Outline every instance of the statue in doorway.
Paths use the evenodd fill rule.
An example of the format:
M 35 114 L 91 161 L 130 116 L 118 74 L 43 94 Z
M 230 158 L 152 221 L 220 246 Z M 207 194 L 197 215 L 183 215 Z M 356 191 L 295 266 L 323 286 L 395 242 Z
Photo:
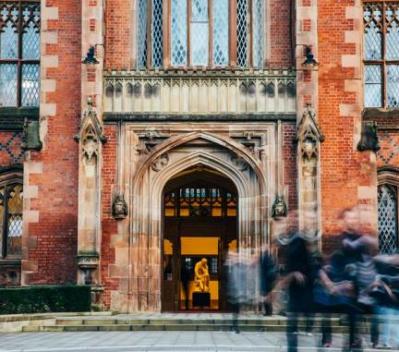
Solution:
M 196 292 L 209 292 L 210 289 L 209 286 L 210 277 L 208 267 L 207 260 L 206 258 L 202 258 L 199 262 L 197 262 L 194 269 L 195 275 Z

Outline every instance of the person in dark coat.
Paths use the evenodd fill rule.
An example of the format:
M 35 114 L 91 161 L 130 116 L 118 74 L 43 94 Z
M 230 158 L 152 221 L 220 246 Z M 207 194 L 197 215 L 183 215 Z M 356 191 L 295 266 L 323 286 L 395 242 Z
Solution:
M 286 287 L 288 295 L 287 317 L 288 319 L 287 332 L 288 352 L 297 352 L 298 344 L 298 319 L 301 314 L 306 317 L 306 331 L 309 335 L 313 325 L 314 304 L 313 295 L 315 278 L 319 270 L 318 261 L 312 250 L 310 250 L 312 243 L 299 233 L 290 234 L 285 250 L 286 254 L 286 264 L 285 275 L 282 285 Z
M 278 273 L 278 269 L 276 263 L 274 259 L 266 248 L 261 252 L 259 259 L 260 286 L 260 293 L 263 300 L 263 313 L 265 316 L 274 314 L 273 313 L 271 298 L 271 293 L 275 285 L 277 279 Z

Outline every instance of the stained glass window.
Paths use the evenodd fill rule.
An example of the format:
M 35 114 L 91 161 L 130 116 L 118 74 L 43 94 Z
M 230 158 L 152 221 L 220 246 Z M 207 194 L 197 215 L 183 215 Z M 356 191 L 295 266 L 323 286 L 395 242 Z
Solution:
M 17 257 L 21 257 L 22 233 L 22 228 L 23 220 L 22 222 L 23 206 L 23 194 L 22 183 L 14 182 L 4 183 L 0 187 L 0 218 L 1 224 L 0 228 L 1 256 L 2 258 Z
M 39 104 L 39 82 L 40 38 L 40 1 L 33 0 L 28 2 L 19 0 L 0 1 L 0 107 L 37 107 Z
M 263 67 L 265 46 L 265 26 L 264 22 L 265 0 L 171 0 L 167 2 L 160 0 L 137 0 L 137 61 L 139 69 L 166 67 L 208 67 L 212 68 L 232 66 L 238 66 L 244 68 L 251 66 L 258 68 Z M 165 28 L 164 23 L 170 23 L 170 28 Z M 165 13 L 167 8 L 169 13 Z
M 396 187 L 385 184 L 378 187 L 378 220 L 379 238 L 380 252 L 387 254 L 392 254 L 397 252 L 398 248 L 398 219 L 397 196 L 397 191 Z
M 364 2 L 364 57 L 365 67 L 364 71 L 365 91 L 365 107 L 390 108 L 399 108 L 399 6 L 399 2 L 393 1 L 382 1 L 378 2 Z

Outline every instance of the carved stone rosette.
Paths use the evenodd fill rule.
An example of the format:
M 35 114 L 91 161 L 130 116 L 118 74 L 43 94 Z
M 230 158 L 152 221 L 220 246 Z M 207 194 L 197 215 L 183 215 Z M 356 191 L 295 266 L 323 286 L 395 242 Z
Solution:
M 324 137 L 317 123 L 315 111 L 311 107 L 307 107 L 302 116 L 297 128 L 297 144 L 298 142 L 297 153 L 298 171 L 299 185 L 298 189 L 299 195 L 299 218 L 301 230 L 308 233 L 317 233 L 320 227 L 319 219 L 320 215 L 319 166 L 319 153 L 320 145 L 323 141 Z

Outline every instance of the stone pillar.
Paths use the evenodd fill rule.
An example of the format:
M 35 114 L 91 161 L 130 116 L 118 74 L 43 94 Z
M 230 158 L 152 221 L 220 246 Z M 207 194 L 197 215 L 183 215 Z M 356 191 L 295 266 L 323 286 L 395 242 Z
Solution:
M 299 225 L 300 229 L 315 233 L 320 230 L 321 222 L 320 189 L 320 180 L 319 144 L 323 139 L 317 124 L 318 102 L 318 22 L 317 11 L 318 9 L 317 0 L 296 0 L 296 22 L 295 26 L 296 34 L 296 50 L 295 54 L 296 58 L 297 80 L 297 135 L 298 197 Z
M 81 91 L 82 107 L 87 105 L 82 114 L 80 131 L 77 137 L 79 141 L 79 195 L 78 206 L 79 210 L 78 221 L 78 283 L 98 285 L 100 280 L 99 268 L 101 245 L 101 221 L 100 217 L 101 189 L 101 154 L 102 144 L 105 140 L 102 129 L 102 81 L 104 49 L 103 42 L 104 33 L 103 18 L 103 0 L 82 0 L 82 60 Z
M 81 129 L 77 138 L 79 142 L 79 187 L 78 208 L 79 212 L 78 223 L 78 283 L 83 284 L 99 284 L 99 266 L 101 239 L 100 201 L 101 197 L 100 184 L 101 156 L 102 143 L 105 142 L 101 125 L 91 100 L 89 99 L 87 108 L 84 112 L 81 124 Z

